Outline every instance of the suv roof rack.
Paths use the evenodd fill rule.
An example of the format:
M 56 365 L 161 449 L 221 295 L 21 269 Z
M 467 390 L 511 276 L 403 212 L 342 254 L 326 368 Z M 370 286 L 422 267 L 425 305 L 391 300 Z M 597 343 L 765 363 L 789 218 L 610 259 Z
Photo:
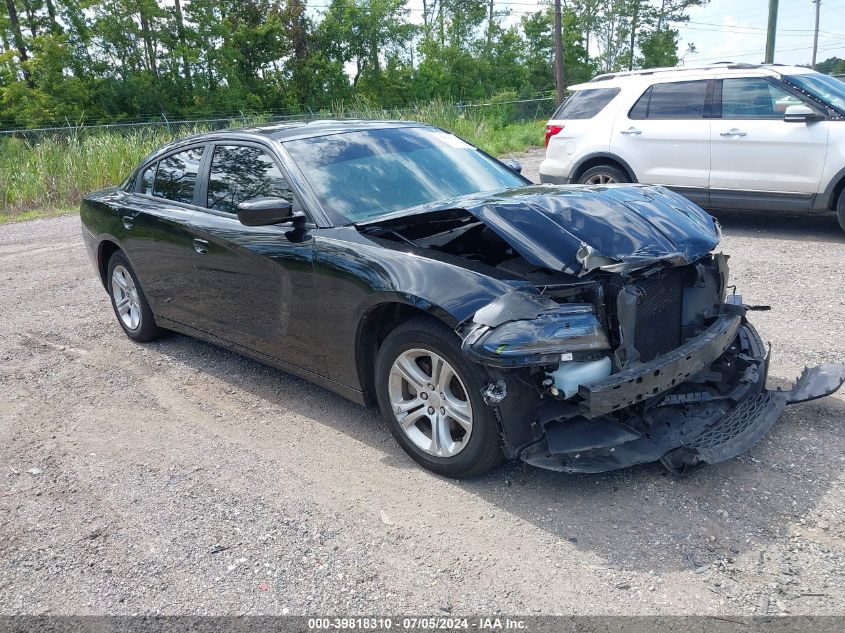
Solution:
M 651 75 L 651 74 L 675 72 L 690 71 L 696 71 L 725 68 L 730 69 L 752 69 L 760 67 L 764 65 L 729 61 L 721 61 L 707 64 L 675 67 L 662 67 L 628 71 L 623 71 L 599 75 L 591 79 L 589 83 L 609 80 L 621 77 Z

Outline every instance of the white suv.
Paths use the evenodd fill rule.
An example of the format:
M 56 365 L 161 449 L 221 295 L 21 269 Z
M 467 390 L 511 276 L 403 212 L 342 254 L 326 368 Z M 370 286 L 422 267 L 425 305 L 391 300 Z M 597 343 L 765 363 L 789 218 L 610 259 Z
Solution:
M 601 75 L 586 83 L 570 87 L 573 93 L 558 109 L 546 126 L 546 157 L 540 167 L 541 182 L 552 184 L 634 182 L 666 185 L 706 208 L 772 209 L 792 211 L 837 211 L 840 223 L 845 230 L 845 82 L 801 67 L 724 63 L 697 68 L 657 69 Z

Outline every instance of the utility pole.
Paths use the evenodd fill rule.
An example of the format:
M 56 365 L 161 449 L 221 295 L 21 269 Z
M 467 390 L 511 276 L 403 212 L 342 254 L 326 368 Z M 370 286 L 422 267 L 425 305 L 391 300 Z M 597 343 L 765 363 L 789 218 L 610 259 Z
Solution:
M 769 0 L 769 10 L 766 49 L 764 63 L 769 64 L 774 63 L 775 44 L 775 40 L 777 24 L 778 8 L 779 0 Z
M 820 17 L 820 8 L 821 0 L 812 0 L 816 6 L 815 15 L 815 26 L 813 46 L 812 61 L 811 67 L 814 71 L 816 68 L 817 55 L 818 43 L 819 27 Z
M 563 55 L 562 27 L 561 8 L 561 0 L 555 0 L 554 41 L 554 72 L 558 103 L 562 103 L 565 98 L 565 85 Z

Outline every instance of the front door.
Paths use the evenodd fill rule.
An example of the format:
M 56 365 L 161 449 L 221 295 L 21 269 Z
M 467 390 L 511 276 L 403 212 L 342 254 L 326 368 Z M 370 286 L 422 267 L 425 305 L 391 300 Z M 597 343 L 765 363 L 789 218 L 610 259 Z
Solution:
M 252 227 L 241 224 L 236 216 L 236 204 L 260 196 L 285 197 L 298 206 L 278 164 L 265 149 L 258 146 L 218 144 L 214 148 L 204 195 L 207 210 L 198 211 L 192 218 L 190 224 L 195 246 L 193 257 L 200 299 L 195 306 L 194 322 L 197 328 L 231 342 L 319 374 L 325 374 L 321 344 L 316 341 L 313 319 L 313 243 L 306 229 L 294 228 L 292 223 Z
M 826 121 L 803 123 L 784 122 L 785 108 L 803 102 L 774 81 L 764 77 L 746 77 L 721 79 L 721 118 L 714 118 L 711 136 L 711 157 L 712 167 L 710 181 L 711 197 L 715 206 L 734 206 L 739 199 L 738 193 L 760 192 L 764 195 L 783 195 L 806 200 L 807 205 L 818 189 L 826 158 L 828 135 L 828 125 Z

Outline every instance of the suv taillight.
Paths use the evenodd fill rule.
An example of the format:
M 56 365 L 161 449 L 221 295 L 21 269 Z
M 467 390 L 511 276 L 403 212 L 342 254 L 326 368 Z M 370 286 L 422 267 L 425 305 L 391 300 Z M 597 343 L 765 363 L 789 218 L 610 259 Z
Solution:
M 547 147 L 551 138 L 563 130 L 565 126 L 553 125 L 546 125 L 545 132 L 545 147 Z

